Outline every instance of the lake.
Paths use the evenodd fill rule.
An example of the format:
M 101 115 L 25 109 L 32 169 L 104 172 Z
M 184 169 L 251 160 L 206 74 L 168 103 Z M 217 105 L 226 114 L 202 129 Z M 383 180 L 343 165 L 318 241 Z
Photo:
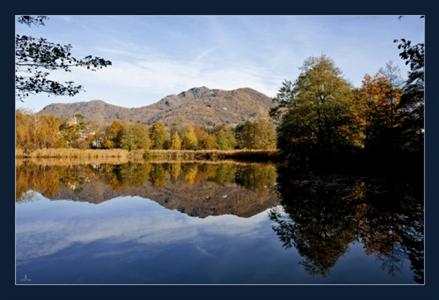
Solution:
M 148 162 L 138 163 L 70 165 L 60 160 L 48 161 L 16 161 L 16 284 L 23 284 L 413 284 L 424 282 L 424 214 L 422 186 L 409 181 L 382 177 L 351 175 L 299 175 L 271 163 L 215 162 Z

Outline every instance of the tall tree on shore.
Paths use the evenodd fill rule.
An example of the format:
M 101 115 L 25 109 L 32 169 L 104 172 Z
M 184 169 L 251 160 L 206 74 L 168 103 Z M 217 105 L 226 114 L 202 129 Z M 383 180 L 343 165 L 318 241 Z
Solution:
M 386 77 L 380 72 L 373 77 L 366 75 L 363 80 L 362 86 L 357 93 L 357 97 L 361 116 L 363 120 L 362 126 L 364 127 L 365 139 L 365 147 L 367 151 L 377 152 L 390 151 L 393 149 L 393 141 L 396 111 L 395 108 L 399 104 L 401 93 L 400 89 L 394 86 L 389 77 Z
M 347 150 L 353 147 L 362 147 L 364 138 L 355 111 L 353 90 L 350 85 L 342 76 L 342 72 L 337 68 L 332 60 L 325 56 L 313 57 L 306 60 L 296 81 L 291 85 L 290 89 L 280 101 L 279 106 L 286 110 L 278 128 L 278 145 L 283 154 L 287 156 L 306 155 L 314 153 L 323 158 L 322 155 L 334 155 L 341 150 Z

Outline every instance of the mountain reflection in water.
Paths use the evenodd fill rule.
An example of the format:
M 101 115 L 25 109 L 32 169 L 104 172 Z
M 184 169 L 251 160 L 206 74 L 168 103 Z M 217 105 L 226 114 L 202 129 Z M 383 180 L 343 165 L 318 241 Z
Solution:
M 229 253 L 229 260 L 241 259 L 249 272 L 238 271 L 236 263 L 229 262 L 218 271 L 213 262 L 207 262 L 192 248 L 187 248 L 187 259 L 200 266 L 199 272 L 206 272 L 211 276 L 175 277 L 157 273 L 153 280 L 144 271 L 139 271 L 138 278 L 125 283 L 244 283 L 311 283 L 316 282 L 355 283 L 389 283 L 424 283 L 423 224 L 423 209 L 422 190 L 415 185 L 397 180 L 391 181 L 379 178 L 339 175 L 311 176 L 294 176 L 289 171 L 271 164 L 223 162 L 185 163 L 180 162 L 77 165 L 43 164 L 18 161 L 16 171 L 17 231 L 17 274 L 34 270 L 47 263 L 57 252 L 60 257 L 62 251 L 51 250 L 44 254 L 31 255 L 40 242 L 37 235 L 26 234 L 24 229 L 43 222 L 35 212 L 25 212 L 32 216 L 24 218 L 25 207 L 32 207 L 35 196 L 41 194 L 45 200 L 70 200 L 98 204 L 117 198 L 128 203 L 126 209 L 133 205 L 127 197 L 131 196 L 150 199 L 165 208 L 175 210 L 188 216 L 204 219 L 210 216 L 218 216 L 216 220 L 189 222 L 188 228 L 204 227 L 207 233 L 212 222 L 224 229 L 222 233 L 210 233 L 198 239 L 192 236 L 191 247 L 198 240 L 197 249 L 206 248 L 224 258 L 224 253 Z M 365 266 L 366 262 L 377 267 L 366 279 L 359 278 L 364 274 L 352 275 Z M 163 224 L 156 228 L 172 227 L 173 236 L 180 234 L 183 241 L 186 235 L 171 225 L 172 221 L 162 217 Z M 147 255 L 138 253 L 130 257 L 151 267 L 152 263 L 143 261 Z M 164 213 L 154 213 L 160 209 L 154 206 L 148 216 L 151 220 Z M 252 233 L 238 234 L 240 226 L 248 226 Z M 56 209 L 56 221 L 62 220 L 61 213 L 68 217 L 68 213 Z M 62 231 L 62 226 L 58 229 L 50 229 L 40 234 L 46 238 L 55 230 Z M 235 239 L 216 243 L 224 238 L 226 230 Z M 134 214 L 130 213 L 126 220 L 139 223 Z M 223 248 L 230 243 L 239 255 Z M 168 254 L 157 259 L 177 258 L 178 254 Z M 84 284 L 97 282 L 91 274 Z M 285 262 L 291 260 L 291 270 L 285 269 Z M 352 255 L 358 262 L 346 262 Z M 258 273 L 259 277 L 247 274 L 251 271 Z M 259 251 L 248 250 L 251 244 Z M 300 266 L 302 271 L 293 268 L 293 264 Z M 48 275 L 45 284 L 54 279 Z M 234 214 L 234 219 L 221 217 Z M 144 241 L 147 235 L 144 231 L 141 235 Z M 183 246 L 168 244 L 170 248 Z M 208 272 L 219 272 L 216 277 Z M 81 244 L 89 248 L 91 243 Z M 272 270 L 263 263 L 272 265 Z M 125 236 L 130 233 L 119 233 Z
M 26 201 L 26 191 L 31 190 L 39 192 L 49 199 L 68 199 L 98 203 L 121 196 L 139 196 L 152 199 L 167 208 L 176 209 L 191 216 L 205 217 L 213 215 L 231 214 L 244 217 L 249 217 L 278 204 L 277 192 L 273 188 L 276 181 L 276 169 L 274 165 L 268 164 L 246 164 L 226 163 L 220 164 L 206 163 L 202 164 L 192 163 L 149 163 L 139 164 L 130 163 L 121 165 L 90 165 L 62 166 L 20 165 L 17 169 L 16 191 L 17 201 Z

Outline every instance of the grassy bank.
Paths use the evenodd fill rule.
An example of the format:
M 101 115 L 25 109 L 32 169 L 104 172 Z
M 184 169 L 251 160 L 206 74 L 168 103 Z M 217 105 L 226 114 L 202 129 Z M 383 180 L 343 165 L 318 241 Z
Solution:
M 21 150 L 17 149 L 16 154 L 17 158 L 33 159 L 42 158 L 54 158 L 80 160 L 98 160 L 106 159 L 122 161 L 140 160 L 144 159 L 149 160 L 190 161 L 201 160 L 224 160 L 228 159 L 245 160 L 253 160 L 257 161 L 264 160 L 272 160 L 276 159 L 278 154 L 277 150 L 255 150 L 251 149 L 229 150 L 140 150 L 130 151 L 122 149 L 80 149 L 58 148 L 51 148 L 47 149 L 38 149 L 31 152 L 25 153 Z

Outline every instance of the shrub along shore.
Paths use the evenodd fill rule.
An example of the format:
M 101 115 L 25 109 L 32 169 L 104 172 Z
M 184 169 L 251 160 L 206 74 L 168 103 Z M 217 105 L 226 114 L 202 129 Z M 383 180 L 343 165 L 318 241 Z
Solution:
M 93 161 L 95 159 L 114 159 L 122 161 L 144 160 L 175 160 L 179 161 L 184 160 L 222 160 L 227 159 L 250 160 L 275 160 L 278 155 L 278 150 L 272 150 L 245 149 L 229 150 L 135 150 L 129 151 L 125 149 L 84 149 L 62 148 L 48 148 L 44 149 L 39 149 L 26 153 L 18 148 L 16 151 L 16 158 L 28 158 L 32 159 L 37 158 L 81 159 Z

